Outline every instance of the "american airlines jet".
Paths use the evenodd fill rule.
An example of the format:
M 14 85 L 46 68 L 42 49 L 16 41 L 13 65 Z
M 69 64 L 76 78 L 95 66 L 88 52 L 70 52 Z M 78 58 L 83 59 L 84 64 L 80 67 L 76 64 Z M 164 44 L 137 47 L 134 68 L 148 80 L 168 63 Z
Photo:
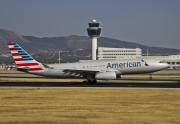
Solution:
M 46 65 L 36 61 L 25 51 L 16 43 L 14 42 L 11 42 L 7 43 L 15 62 L 17 70 L 20 71 L 26 72 L 32 74 L 48 77 L 59 77 L 57 78 L 66 77 L 68 78 L 73 77 L 81 77 L 86 78 L 88 83 L 96 83 L 97 80 L 111 80 L 116 79 L 121 77 L 121 75 L 129 74 L 133 74 L 150 73 L 150 75 L 149 79 L 152 80 L 152 76 L 151 73 L 165 69 L 169 67 L 169 65 L 161 60 L 153 59 L 134 59 L 114 60 L 94 61 L 90 62 L 86 62 L 80 63 L 82 62 L 74 63 L 70 63 L 52 64 Z

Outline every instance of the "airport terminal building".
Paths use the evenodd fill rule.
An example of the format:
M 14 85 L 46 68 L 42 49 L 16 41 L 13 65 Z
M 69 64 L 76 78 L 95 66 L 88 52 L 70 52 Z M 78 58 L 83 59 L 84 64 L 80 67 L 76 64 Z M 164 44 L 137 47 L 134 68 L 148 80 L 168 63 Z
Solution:
M 114 48 L 102 47 L 98 47 L 98 60 L 104 60 L 119 59 L 130 59 L 141 58 L 142 54 L 142 50 L 139 48 L 131 49 L 133 48 Z
M 176 55 L 162 56 L 143 56 L 142 54 L 142 50 L 139 48 L 116 48 L 102 47 L 98 47 L 98 54 L 97 56 L 98 60 L 104 60 L 121 59 L 133 59 L 138 58 L 145 59 L 149 58 L 150 59 L 161 59 L 169 64 L 170 64 L 169 70 L 170 69 L 180 69 L 180 55 Z

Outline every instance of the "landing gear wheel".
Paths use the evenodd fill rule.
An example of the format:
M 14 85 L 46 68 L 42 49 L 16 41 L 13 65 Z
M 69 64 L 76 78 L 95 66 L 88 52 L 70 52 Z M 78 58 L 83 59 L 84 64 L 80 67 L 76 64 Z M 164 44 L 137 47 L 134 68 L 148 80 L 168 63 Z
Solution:
M 92 81 L 94 85 L 95 84 L 98 82 L 95 80 Z
M 152 77 L 152 73 L 150 73 L 149 81 L 150 80 L 154 79 Z
M 149 77 L 149 80 L 152 80 L 152 77 Z
M 96 84 L 98 82 L 95 80 L 86 80 L 88 81 L 83 81 L 83 83 L 88 84 Z

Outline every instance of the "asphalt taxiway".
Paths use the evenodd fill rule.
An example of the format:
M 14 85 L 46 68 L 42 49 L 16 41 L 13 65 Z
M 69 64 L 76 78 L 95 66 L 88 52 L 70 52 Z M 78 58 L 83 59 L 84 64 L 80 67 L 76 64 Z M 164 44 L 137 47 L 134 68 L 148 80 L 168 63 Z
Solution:
M 143 88 L 141 89 L 146 88 L 150 89 L 153 88 L 172 88 L 179 89 L 180 87 L 180 81 L 153 81 L 147 82 L 146 80 L 143 84 L 143 81 L 142 81 L 138 83 L 134 82 L 133 83 L 129 82 L 119 82 L 121 83 L 115 82 L 117 83 L 109 82 L 102 82 L 95 84 L 85 84 L 81 82 L 0 82 L 0 88 L 18 88 L 16 87 L 27 88 L 29 87 L 34 88 L 68 88 L 89 88 L 87 87 L 96 88 Z

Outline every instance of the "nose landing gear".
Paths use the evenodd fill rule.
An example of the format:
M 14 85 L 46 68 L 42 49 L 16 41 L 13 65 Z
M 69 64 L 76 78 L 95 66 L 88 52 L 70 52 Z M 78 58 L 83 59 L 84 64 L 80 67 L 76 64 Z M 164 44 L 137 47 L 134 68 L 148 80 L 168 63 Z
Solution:
M 150 73 L 149 81 L 150 80 L 154 79 L 152 77 L 152 73 Z

